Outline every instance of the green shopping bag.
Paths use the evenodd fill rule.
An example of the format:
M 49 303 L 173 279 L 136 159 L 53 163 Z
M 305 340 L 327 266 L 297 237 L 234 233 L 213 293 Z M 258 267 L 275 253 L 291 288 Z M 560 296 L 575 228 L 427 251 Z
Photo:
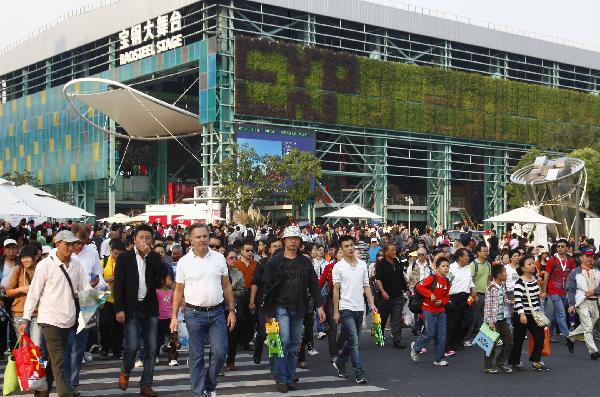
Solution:
M 9 394 L 19 390 L 19 384 L 17 375 L 16 370 L 16 364 L 12 355 L 12 354 L 8 357 L 8 361 L 4 372 L 3 385 L 3 396 L 7 396 Z

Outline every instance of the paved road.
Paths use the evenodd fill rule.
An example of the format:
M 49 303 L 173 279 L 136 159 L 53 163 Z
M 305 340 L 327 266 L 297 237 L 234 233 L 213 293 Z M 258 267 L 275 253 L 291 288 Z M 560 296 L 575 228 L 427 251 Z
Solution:
M 369 381 L 368 385 L 356 385 L 352 379 L 348 380 L 337 378 L 334 368 L 328 362 L 325 341 L 317 341 L 316 348 L 322 353 L 308 358 L 308 369 L 299 371 L 299 391 L 289 392 L 287 396 L 353 395 L 366 396 L 400 396 L 407 397 L 448 395 L 480 395 L 494 396 L 519 395 L 573 395 L 575 389 L 595 394 L 595 389 L 578 386 L 593 384 L 600 370 L 600 362 L 591 361 L 583 344 L 577 344 L 575 355 L 570 355 L 563 344 L 552 344 L 553 355 L 544 360 L 553 369 L 545 374 L 529 370 L 521 373 L 491 375 L 482 373 L 483 353 L 478 347 L 472 347 L 452 358 L 448 367 L 436 367 L 432 365 L 433 357 L 431 353 L 424 355 L 418 363 L 411 362 L 407 349 L 401 350 L 392 348 L 390 344 L 382 348 L 376 347 L 370 337 L 367 330 L 362 334 L 362 347 Z M 257 396 L 266 397 L 281 396 L 276 392 L 266 363 L 255 365 L 247 352 L 242 352 L 238 355 L 237 364 L 238 370 L 221 377 L 218 391 L 220 396 Z M 139 394 L 138 383 L 141 370 L 137 368 L 132 374 L 130 388 L 127 392 L 119 391 L 116 382 L 120 364 L 113 360 L 103 360 L 96 357 L 93 362 L 83 366 L 81 396 L 113 396 Z M 190 396 L 188 366 L 168 367 L 164 361 L 155 368 L 155 389 L 162 396 Z M 405 329 L 407 343 L 413 339 Z M 185 363 L 186 353 L 182 353 L 180 362 Z M 2 365 L 0 376 L 5 372 Z M 349 366 L 349 374 L 353 377 Z M 523 359 L 527 359 L 524 352 Z

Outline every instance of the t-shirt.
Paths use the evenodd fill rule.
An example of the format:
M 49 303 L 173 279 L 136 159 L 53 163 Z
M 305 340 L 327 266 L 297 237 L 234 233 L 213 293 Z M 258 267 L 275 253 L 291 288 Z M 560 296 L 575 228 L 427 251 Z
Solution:
M 505 267 L 507 275 L 506 285 L 506 289 L 509 293 L 514 291 L 515 284 L 516 282 L 519 278 L 519 276 L 516 270 L 510 264 L 506 264 Z
M 170 319 L 172 314 L 173 300 L 174 291 L 170 289 L 165 290 L 161 289 L 156 289 L 156 293 L 158 302 L 159 315 L 159 319 Z
M 369 248 L 369 263 L 373 263 L 376 262 L 378 253 L 381 249 L 381 246 L 377 245 L 377 246 Z
M 193 249 L 189 249 L 191 250 L 177 262 L 176 282 L 184 285 L 184 294 L 186 303 L 197 306 L 204 307 L 210 307 L 215 306 L 223 302 L 223 291 L 221 281 L 222 276 L 228 277 L 228 270 L 224 256 L 218 252 L 210 249 L 204 257 L 196 256 Z
M 281 262 L 282 272 L 286 275 L 279 293 L 275 300 L 276 307 L 295 308 L 302 307 L 303 303 L 299 301 L 302 294 L 302 277 L 301 272 L 300 257 L 298 257 L 291 259 L 283 257 Z
M 491 268 L 490 263 L 486 261 L 482 262 L 478 262 L 477 259 L 470 264 L 470 265 L 473 282 L 475 285 L 475 289 L 477 293 L 485 293 L 490 280 Z
M 360 312 L 365 310 L 363 296 L 364 292 L 364 288 L 369 286 L 368 273 L 368 269 L 366 263 L 361 260 L 357 260 L 356 266 L 351 266 L 344 258 L 333 267 L 332 275 L 333 283 L 340 283 L 340 289 L 339 310 L 348 310 Z
M 109 256 L 104 267 L 103 274 L 103 276 L 105 280 L 110 279 L 114 279 L 114 275 L 116 264 L 116 263 L 111 256 Z M 112 303 L 114 303 L 113 288 L 114 281 L 113 283 L 112 281 L 107 283 L 109 286 L 110 293 L 107 299 L 107 302 Z
M 403 265 L 398 262 L 391 263 L 385 258 L 375 263 L 375 279 L 381 281 L 382 286 L 385 291 L 390 297 L 392 299 L 399 297 L 408 289 L 402 266 Z
M 567 280 L 570 273 L 576 266 L 574 260 L 568 256 L 562 260 L 556 255 L 547 260 L 546 267 L 546 271 L 549 276 L 547 287 L 547 293 L 550 295 L 555 295 L 566 296 L 566 290 Z

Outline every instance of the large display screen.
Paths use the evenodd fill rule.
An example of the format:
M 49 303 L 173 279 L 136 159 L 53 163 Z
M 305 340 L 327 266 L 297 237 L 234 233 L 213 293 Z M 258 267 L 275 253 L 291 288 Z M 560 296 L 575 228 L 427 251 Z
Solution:
M 313 132 L 293 129 L 269 128 L 264 126 L 248 125 L 239 125 L 237 128 L 237 142 L 239 146 L 247 145 L 255 150 L 259 156 L 269 155 L 284 156 L 296 147 L 299 151 L 315 153 L 315 137 Z

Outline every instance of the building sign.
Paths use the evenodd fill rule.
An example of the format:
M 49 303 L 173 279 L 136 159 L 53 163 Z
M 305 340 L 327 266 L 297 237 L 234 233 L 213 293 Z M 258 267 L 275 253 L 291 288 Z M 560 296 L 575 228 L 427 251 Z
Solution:
M 120 51 L 119 58 L 120 66 L 179 47 L 183 46 L 183 38 L 180 32 L 182 28 L 182 17 L 179 11 L 175 11 L 170 15 L 162 15 L 153 20 L 149 20 L 144 23 L 136 25 L 119 33 Z

